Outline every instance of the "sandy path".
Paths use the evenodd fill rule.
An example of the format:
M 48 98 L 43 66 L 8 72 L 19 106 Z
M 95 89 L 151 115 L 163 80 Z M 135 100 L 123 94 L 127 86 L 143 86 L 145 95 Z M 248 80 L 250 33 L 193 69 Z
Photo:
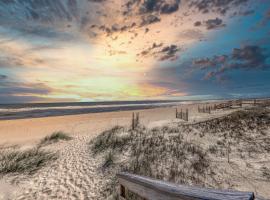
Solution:
M 90 138 L 83 135 L 63 144 L 60 145 L 64 146 L 60 150 L 60 155 L 58 160 L 54 164 L 43 169 L 38 173 L 32 176 L 31 179 L 20 182 L 20 189 L 14 199 L 26 199 L 30 200 L 39 199 L 71 199 L 102 199 L 95 196 L 102 193 L 102 186 L 106 183 L 99 169 L 102 161 L 93 157 L 90 152 L 88 143 Z

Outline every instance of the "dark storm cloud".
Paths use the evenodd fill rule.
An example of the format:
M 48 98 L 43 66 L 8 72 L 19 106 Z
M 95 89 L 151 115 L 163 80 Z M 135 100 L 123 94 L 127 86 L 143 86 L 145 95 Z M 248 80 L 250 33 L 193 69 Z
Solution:
M 194 24 L 194 26 L 201 26 L 202 23 L 200 21 L 196 21 Z
M 8 76 L 0 74 L 0 81 L 8 78 L 6 77 Z
M 159 22 L 160 21 L 162 20 L 157 16 L 155 15 L 146 15 L 148 16 L 143 16 L 142 19 L 141 26 L 143 26 Z
M 248 45 L 240 48 L 234 48 L 230 55 L 215 56 L 212 58 L 206 58 L 198 59 L 193 61 L 193 65 L 204 71 L 206 70 L 205 79 L 210 79 L 214 78 L 222 81 L 223 80 L 227 79 L 226 72 L 237 69 L 242 70 L 258 70 L 268 68 L 270 67 L 269 63 L 266 62 L 269 56 L 263 48 L 259 46 L 253 45 Z
M 154 43 L 153 43 L 151 47 L 150 47 L 145 50 L 144 50 L 139 54 L 136 56 L 141 56 L 143 57 L 153 55 L 157 53 L 158 52 L 154 50 L 158 49 L 163 46 L 163 43 L 158 43 L 160 44 Z
M 195 27 L 201 26 L 205 26 L 208 30 L 214 29 L 222 27 L 226 26 L 225 25 L 223 22 L 223 20 L 219 18 L 214 18 L 216 19 L 209 19 L 203 22 L 199 21 L 196 21 L 194 24 Z
M 179 9 L 180 1 L 180 0 L 145 0 L 141 3 L 140 7 L 140 11 L 141 13 L 158 12 L 162 14 L 169 14 L 175 12 Z
M 242 48 L 237 48 L 233 49 L 232 56 L 232 58 L 238 61 L 242 61 L 246 63 L 247 64 L 246 67 L 251 68 L 263 67 L 265 65 L 267 57 L 269 56 L 264 53 L 265 51 L 264 49 L 258 46 L 245 46 Z
M 217 28 L 225 26 L 223 23 L 222 19 L 218 18 L 214 18 L 216 19 L 210 19 L 206 21 L 205 20 L 205 25 L 208 30 Z
M 100 25 L 101 26 L 93 25 L 91 27 L 92 29 L 96 29 L 103 32 L 107 34 L 107 36 L 111 36 L 111 34 L 115 33 L 119 33 L 127 31 L 132 31 L 132 29 L 133 29 L 138 25 L 134 22 L 132 22 L 132 23 L 124 25 L 114 24 L 112 26 Z
M 163 14 L 170 14 L 175 12 L 178 11 L 180 6 L 181 2 L 180 0 L 129 0 L 125 5 L 126 9 L 123 13 L 124 15 L 128 15 L 134 11 L 135 10 L 139 10 L 139 14 L 150 14 L 154 13 Z
M 249 1 L 250 0 L 192 0 L 190 4 L 188 5 L 192 8 L 195 8 L 202 13 L 206 13 L 213 12 L 221 14 L 226 14 L 229 9 L 236 7 L 245 3 Z
M 163 48 L 160 52 L 161 56 L 159 59 L 160 61 L 169 60 L 173 60 L 177 59 L 177 56 L 176 55 L 179 50 L 180 52 L 180 47 L 179 49 L 177 45 L 169 45 L 171 46 L 167 46 Z
M 212 58 L 205 58 L 195 59 L 193 62 L 193 64 L 199 67 L 201 68 L 199 69 L 205 69 L 215 67 L 219 64 L 223 64 L 224 63 L 228 60 L 228 56 L 226 55 L 218 55 L 220 56 L 215 56 Z
M 166 46 L 162 48 L 163 44 L 164 43 L 158 43 L 160 44 L 154 43 L 153 43 L 151 47 L 150 47 L 145 50 L 144 50 L 139 54 L 137 54 L 137 56 L 144 57 L 149 57 L 151 56 L 158 59 L 160 61 L 170 60 L 172 61 L 178 58 L 177 55 L 177 51 L 178 53 L 181 49 L 178 46 L 173 44 L 171 45 Z

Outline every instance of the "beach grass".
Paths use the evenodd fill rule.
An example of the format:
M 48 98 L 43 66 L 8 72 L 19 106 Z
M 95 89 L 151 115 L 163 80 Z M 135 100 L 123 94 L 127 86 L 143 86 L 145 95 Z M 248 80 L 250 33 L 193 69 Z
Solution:
M 13 149 L 15 148 L 9 149 L 1 149 L 0 156 L 0 174 L 4 175 L 5 174 L 12 174 L 16 173 L 23 174 L 31 174 L 37 171 L 44 166 L 53 161 L 57 159 L 57 155 L 58 154 L 47 151 L 35 147 L 30 149 L 25 150 Z
M 52 134 L 43 138 L 40 142 L 40 145 L 46 145 L 58 142 L 59 141 L 63 140 L 67 141 L 72 139 L 72 137 L 71 137 L 65 133 L 61 131 L 57 131 L 59 132 L 55 132 Z
M 261 108 L 250 109 L 237 111 L 222 117 L 192 124 L 175 126 L 166 126 L 149 129 L 141 126 L 133 130 L 128 128 L 117 126 L 109 130 L 105 131 L 90 143 L 92 151 L 96 154 L 104 155 L 104 160 L 103 167 L 106 166 L 106 170 L 111 174 L 123 171 L 181 184 L 191 185 L 197 185 L 205 187 L 220 187 L 226 180 L 219 180 L 219 178 L 224 172 L 222 166 L 217 166 L 215 161 L 217 157 L 225 165 L 236 164 L 239 160 L 248 163 L 247 158 L 252 158 L 256 155 L 266 154 L 270 152 L 270 142 L 266 137 L 266 131 L 270 124 L 269 109 Z M 269 169 L 265 167 L 261 170 L 264 177 L 269 178 Z M 112 195 L 116 189 L 109 185 Z M 208 142 L 210 136 L 212 142 Z

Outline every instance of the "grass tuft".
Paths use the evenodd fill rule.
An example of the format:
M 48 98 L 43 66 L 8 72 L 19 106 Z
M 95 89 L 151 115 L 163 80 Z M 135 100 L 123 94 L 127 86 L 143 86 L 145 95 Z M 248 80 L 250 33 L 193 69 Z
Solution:
M 5 175 L 3 174 L 16 173 L 31 174 L 35 172 L 47 164 L 57 159 L 57 154 L 42 150 L 39 148 L 31 148 L 33 149 L 23 150 L 8 149 L 2 150 L 0 152 L 0 174 Z
M 109 167 L 114 163 L 115 157 L 112 151 L 110 151 L 107 155 L 106 153 L 105 160 L 103 166 L 103 168 L 108 168 Z
M 40 141 L 40 145 L 47 145 L 53 143 L 55 143 L 61 140 L 70 140 L 73 138 L 69 136 L 65 133 L 60 131 L 58 132 L 56 132 L 48 136 L 47 136 Z

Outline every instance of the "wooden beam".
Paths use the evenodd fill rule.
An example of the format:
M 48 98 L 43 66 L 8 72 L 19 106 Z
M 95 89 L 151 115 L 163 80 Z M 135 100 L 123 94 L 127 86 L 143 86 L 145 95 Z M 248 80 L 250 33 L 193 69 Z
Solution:
M 163 181 L 153 179 L 148 177 L 140 176 L 128 173 L 118 173 L 117 176 L 120 184 L 122 185 L 130 191 L 148 200 L 254 200 L 254 192 L 243 192 L 228 190 L 220 190 L 204 188 L 179 185 Z

